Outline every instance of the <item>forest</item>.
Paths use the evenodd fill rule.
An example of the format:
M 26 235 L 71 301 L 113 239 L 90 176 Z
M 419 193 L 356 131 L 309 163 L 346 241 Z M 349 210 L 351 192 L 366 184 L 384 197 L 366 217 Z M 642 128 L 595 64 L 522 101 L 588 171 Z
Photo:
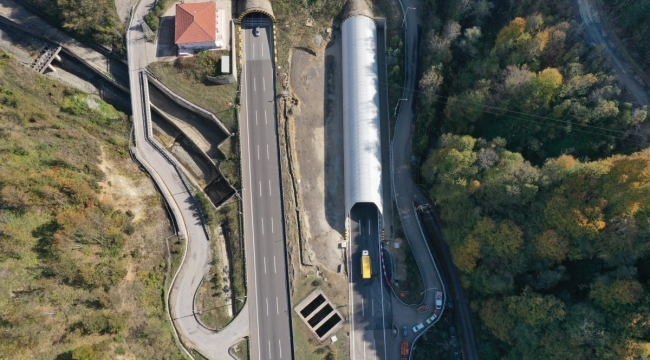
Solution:
M 165 222 L 166 213 L 152 185 L 133 163 L 128 152 L 130 125 L 127 117 L 99 99 L 76 91 L 52 80 L 20 64 L 8 54 L 0 51 L 0 293 L 0 359 L 105 359 L 117 357 L 175 359 L 180 357 L 174 341 L 163 298 L 166 275 L 169 269 L 165 239 L 175 240 Z M 113 186 L 135 184 L 137 200 L 126 207 L 107 194 Z M 181 243 L 172 243 L 170 253 L 180 253 Z M 113 168 L 109 179 L 101 166 Z M 140 201 L 145 208 L 138 210 Z
M 419 111 L 412 150 L 420 158 L 420 184 L 434 202 L 443 224 L 444 239 L 449 245 L 470 303 L 481 359 L 618 359 L 650 356 L 650 251 L 650 154 L 644 139 L 631 130 L 647 119 L 647 109 L 635 105 L 617 81 L 600 47 L 586 43 L 571 0 L 530 1 L 445 0 L 423 2 L 431 19 L 424 22 L 419 90 Z

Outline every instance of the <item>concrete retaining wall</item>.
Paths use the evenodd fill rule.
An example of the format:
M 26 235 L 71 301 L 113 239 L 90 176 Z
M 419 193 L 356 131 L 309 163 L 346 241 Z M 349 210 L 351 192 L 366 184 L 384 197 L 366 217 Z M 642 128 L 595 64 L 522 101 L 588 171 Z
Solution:
M 212 113 L 186 100 L 175 93 L 170 89 L 156 79 L 154 75 L 147 71 L 145 71 L 148 79 L 151 83 L 153 85 L 162 92 L 169 97 L 178 105 L 196 113 L 218 126 L 228 137 L 232 136 L 232 135 L 219 119 Z

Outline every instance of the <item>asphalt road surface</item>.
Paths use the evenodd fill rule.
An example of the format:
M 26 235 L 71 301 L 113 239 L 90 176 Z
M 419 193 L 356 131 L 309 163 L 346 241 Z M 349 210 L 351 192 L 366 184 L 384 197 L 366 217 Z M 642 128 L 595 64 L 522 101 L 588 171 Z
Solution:
M 349 272 L 351 337 L 351 360 L 388 359 L 386 342 L 391 336 L 391 319 L 390 294 L 387 290 L 379 260 L 380 244 L 379 213 L 377 207 L 370 203 L 357 203 L 350 211 L 350 268 Z M 363 279 L 361 271 L 361 256 L 363 250 L 368 250 L 371 259 L 372 275 L 371 279 Z
M 392 145 L 393 155 L 393 180 L 396 204 L 404 229 L 425 282 L 425 304 L 432 305 L 434 292 L 427 289 L 436 287 L 440 289 L 442 285 L 437 272 L 426 268 L 434 266 L 426 241 L 418 227 L 413 203 L 425 204 L 429 201 L 412 179 L 411 158 L 412 126 L 414 117 L 414 91 L 417 84 L 417 72 L 419 40 L 418 32 L 419 24 L 419 4 L 417 0 L 400 0 L 402 8 L 406 14 L 404 23 L 405 31 L 405 80 L 402 98 L 407 99 L 401 102 Z M 445 304 L 450 298 L 454 300 L 463 330 L 463 357 L 470 360 L 479 359 L 468 305 L 465 299 L 458 275 L 453 269 L 448 268 L 444 270 L 453 284 L 450 291 L 445 291 Z M 403 319 L 406 315 L 399 314 L 396 308 L 395 313 L 395 319 Z M 447 247 L 444 257 L 450 257 Z M 435 241 L 443 241 L 441 236 Z
M 242 149 L 243 196 L 248 280 L 248 294 L 250 317 L 251 359 L 291 359 L 293 355 L 288 290 L 284 224 L 281 196 L 281 185 L 276 116 L 274 60 L 271 19 L 257 15 L 256 19 L 249 16 L 242 21 L 243 38 L 242 111 L 240 118 Z M 254 29 L 259 26 L 259 36 L 254 35 Z

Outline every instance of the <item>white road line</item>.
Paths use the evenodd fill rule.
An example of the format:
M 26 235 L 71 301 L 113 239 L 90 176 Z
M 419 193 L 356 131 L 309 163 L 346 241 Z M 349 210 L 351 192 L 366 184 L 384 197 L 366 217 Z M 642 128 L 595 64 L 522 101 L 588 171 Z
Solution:
M 264 271 L 265 275 L 267 273 L 266 266 L 266 257 L 263 257 L 264 267 Z
M 271 217 L 271 228 L 273 234 L 274 232 L 274 224 L 273 217 Z
M 269 357 L 271 360 L 271 344 L 270 340 L 268 341 L 269 347 Z
M 256 127 L 258 124 L 258 113 L 256 109 L 255 114 Z
M 271 184 L 270 180 L 268 181 L 269 187 L 269 196 L 271 196 Z
M 260 154 L 259 145 L 257 145 L 257 149 L 258 161 L 260 158 Z
M 268 299 L 268 298 L 269 297 L 265 298 L 266 302 L 267 317 L 269 314 Z
M 277 273 L 276 262 L 276 258 L 274 255 L 273 259 L 274 269 L 274 273 Z M 276 300 L 277 302 L 277 298 L 276 296 Z
M 261 222 L 262 234 L 264 234 L 264 225 L 263 218 L 261 218 Z
M 269 151 L 269 147 L 267 143 L 266 145 L 267 159 L 270 159 Z
M 256 91 L 256 79 L 254 76 L 254 91 Z
M 279 314 L 279 301 L 277 296 L 276 299 L 276 314 Z
M 364 301 L 362 297 L 361 299 L 361 304 L 362 312 L 362 316 L 365 316 L 365 314 Z
M 256 44 L 252 43 L 252 51 L 253 49 L 252 54 L 252 59 L 256 58 L 255 57 L 255 45 Z
M 250 112 L 248 108 L 250 103 L 246 100 L 246 106 L 247 112 L 246 121 L 247 145 L 250 146 L 250 144 L 249 117 Z M 253 251 L 253 255 L 254 279 L 255 288 L 257 288 L 257 283 L 256 260 L 256 253 L 257 252 Z M 259 322 L 259 293 L 255 291 L 255 305 L 256 309 L 255 314 Z M 251 190 L 252 188 L 252 182 L 251 169 L 250 152 L 247 153 L 248 157 L 249 183 Z M 251 219 L 254 218 L 254 213 L 252 197 L 251 195 L 249 198 L 250 199 Z M 255 239 L 254 226 L 251 226 L 251 230 L 252 238 L 253 248 L 255 248 Z M 261 338 L 260 337 L 260 329 L 258 325 L 257 330 L 257 339 Z M 258 355 L 261 360 L 261 346 L 258 346 Z M 246 76 L 246 71 L 244 71 L 244 79 Z
M 281 341 L 282 340 L 278 339 L 279 347 L 279 357 L 282 358 L 282 354 Z
M 262 42 L 261 47 L 261 57 L 263 60 L 264 56 L 264 45 Z
M 265 79 L 263 76 L 263 90 L 265 93 Z
M 267 114 L 266 110 L 264 111 L 265 117 L 265 124 L 268 124 Z

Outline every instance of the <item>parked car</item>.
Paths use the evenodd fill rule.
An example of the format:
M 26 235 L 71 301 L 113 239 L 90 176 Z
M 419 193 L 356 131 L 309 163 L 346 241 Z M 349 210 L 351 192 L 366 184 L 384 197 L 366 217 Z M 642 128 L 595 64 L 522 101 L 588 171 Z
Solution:
M 255 37 L 256 35 L 256 37 L 260 35 L 260 30 L 259 26 L 257 27 L 255 27 L 253 33 Z
M 423 327 L 424 329 L 424 325 L 422 323 L 420 323 L 416 325 L 412 328 L 413 333 L 414 332 L 415 333 L 422 329 Z
M 427 324 L 431 324 L 436 320 L 437 316 L 438 315 L 434 314 L 432 316 L 426 319 Z
M 408 328 L 405 324 L 402 328 L 402 333 L 403 339 L 406 339 L 408 336 Z
M 443 301 L 443 293 L 439 291 L 438 290 L 435 294 L 435 305 L 436 309 L 440 309 L 442 307 Z

